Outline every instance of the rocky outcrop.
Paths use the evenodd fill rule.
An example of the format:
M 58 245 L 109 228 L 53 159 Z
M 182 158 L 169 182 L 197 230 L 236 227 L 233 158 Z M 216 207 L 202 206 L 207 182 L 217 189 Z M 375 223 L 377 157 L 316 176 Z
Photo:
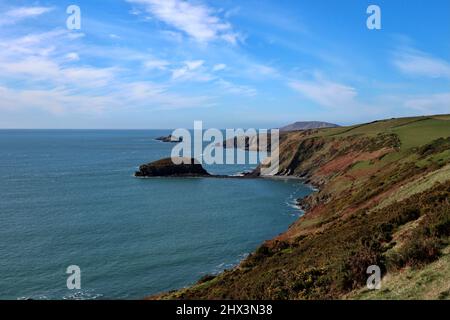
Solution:
M 267 137 L 267 141 L 265 141 L 265 147 L 260 143 L 258 135 L 242 136 L 237 136 L 223 141 L 222 143 L 218 143 L 217 146 L 221 146 L 225 149 L 239 149 L 247 151 L 255 151 L 270 152 L 271 148 L 271 136 L 270 133 Z M 282 139 L 282 137 L 279 138 Z
M 168 143 L 178 143 L 183 141 L 184 140 L 180 137 L 176 137 L 171 135 L 167 136 L 162 136 L 155 139 L 156 140 Z
M 212 176 L 194 159 L 182 158 L 173 159 L 171 158 L 168 158 L 160 160 L 147 164 L 141 165 L 139 169 L 135 174 L 136 177 L 208 177 Z M 173 162 L 182 163 L 180 164 L 176 164 Z

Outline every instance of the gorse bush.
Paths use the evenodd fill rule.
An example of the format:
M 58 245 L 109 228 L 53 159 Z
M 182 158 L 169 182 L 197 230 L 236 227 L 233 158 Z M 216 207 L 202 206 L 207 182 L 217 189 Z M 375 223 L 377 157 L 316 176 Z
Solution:
M 347 291 L 360 287 L 366 282 L 367 276 L 367 268 L 372 265 L 376 265 L 384 268 L 384 259 L 379 250 L 374 249 L 374 247 L 379 249 L 379 246 L 366 246 L 355 252 L 350 252 L 349 256 L 342 263 L 339 269 L 337 280 L 337 285 L 340 290 Z
M 440 138 L 436 140 L 431 143 L 421 147 L 418 150 L 418 154 L 423 158 L 427 156 L 445 151 L 450 149 L 450 137 L 446 137 L 448 138 Z
M 400 260 L 397 262 L 402 266 L 408 266 L 419 267 L 434 261 L 439 257 L 440 253 L 441 246 L 439 244 L 439 239 L 430 237 L 421 237 L 419 238 L 414 238 L 399 252 Z
M 326 269 L 322 268 L 311 268 L 309 269 L 295 273 L 291 288 L 292 291 L 297 293 L 298 298 L 303 298 L 307 297 L 312 298 L 320 295 L 321 288 L 325 287 L 325 286 L 330 284 L 330 280 L 327 276 L 328 273 Z
M 436 260 L 440 255 L 441 249 L 449 244 L 450 226 L 450 181 L 445 184 L 439 184 L 431 190 L 420 194 L 417 198 L 408 200 L 405 208 L 408 207 L 408 214 L 402 216 L 406 219 L 408 215 L 413 218 L 420 209 L 423 216 L 418 224 L 411 233 L 408 238 L 398 251 L 390 256 L 390 262 L 389 264 L 391 268 L 400 268 L 406 266 L 418 267 Z
M 208 282 L 216 278 L 216 276 L 217 275 L 207 274 L 205 275 L 198 280 L 199 285 L 200 284 Z

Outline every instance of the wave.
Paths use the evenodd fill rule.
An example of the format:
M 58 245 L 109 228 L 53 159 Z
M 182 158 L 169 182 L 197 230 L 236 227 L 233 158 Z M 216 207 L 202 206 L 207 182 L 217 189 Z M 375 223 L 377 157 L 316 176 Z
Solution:
M 79 290 L 81 291 L 76 291 L 68 295 L 63 296 L 63 300 L 95 300 L 103 297 L 103 295 L 99 293 L 95 293 L 94 290 Z
M 224 263 L 226 262 L 221 263 L 213 268 L 212 272 L 210 272 L 214 275 L 217 275 L 221 273 L 225 270 L 228 270 L 233 268 L 240 264 L 241 262 L 242 261 L 248 257 L 249 253 L 241 253 L 234 262 Z
M 26 296 L 18 297 L 17 300 L 94 300 L 99 299 L 103 297 L 103 294 L 97 293 L 92 289 L 88 289 L 86 290 L 77 290 L 65 295 L 61 296 L 45 295 L 47 294 Z

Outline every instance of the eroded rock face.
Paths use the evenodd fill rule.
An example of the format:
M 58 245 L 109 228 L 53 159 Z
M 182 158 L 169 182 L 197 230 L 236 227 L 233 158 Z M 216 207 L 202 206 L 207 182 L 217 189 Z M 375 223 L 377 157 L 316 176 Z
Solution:
M 209 177 L 210 175 L 195 159 L 181 158 L 177 158 L 172 160 L 172 158 L 168 158 L 160 160 L 140 166 L 139 170 L 135 174 L 136 177 Z M 182 164 L 176 164 L 173 162 L 180 163 Z

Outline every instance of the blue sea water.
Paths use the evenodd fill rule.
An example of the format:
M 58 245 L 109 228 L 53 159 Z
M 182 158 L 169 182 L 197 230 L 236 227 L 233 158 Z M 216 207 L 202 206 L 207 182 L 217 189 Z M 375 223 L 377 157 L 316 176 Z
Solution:
M 257 179 L 253 180 L 196 178 L 186 179 L 167 178 L 145 179 L 134 178 L 133 174 L 138 165 L 169 156 L 173 145 L 153 140 L 171 131 L 133 130 L 0 130 L 0 299 L 138 299 L 148 295 L 190 285 L 207 273 L 216 273 L 233 266 L 264 241 L 284 231 L 301 213 L 293 204 L 296 198 L 309 194 L 311 189 L 297 181 Z M 75 291 L 68 290 L 66 268 L 72 264 L 81 267 L 81 290 Z M 207 166 L 211 173 L 232 174 L 251 169 L 249 165 Z

